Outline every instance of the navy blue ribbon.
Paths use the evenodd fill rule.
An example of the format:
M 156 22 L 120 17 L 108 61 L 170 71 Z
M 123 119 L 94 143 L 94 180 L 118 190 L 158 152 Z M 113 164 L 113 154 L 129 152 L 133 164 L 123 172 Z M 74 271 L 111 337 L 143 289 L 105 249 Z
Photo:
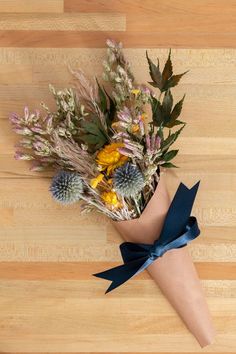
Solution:
M 131 278 L 144 270 L 158 258 L 163 256 L 169 250 L 183 247 L 200 235 L 200 231 L 195 217 L 190 216 L 195 198 L 197 193 L 200 181 L 189 190 L 182 182 L 179 186 L 168 210 L 166 218 L 159 238 L 155 241 L 153 245 L 127 242 L 125 242 L 120 245 L 120 249 L 124 264 L 99 273 L 94 274 L 94 276 L 112 281 L 112 282 L 106 292 L 107 293 L 124 283 Z

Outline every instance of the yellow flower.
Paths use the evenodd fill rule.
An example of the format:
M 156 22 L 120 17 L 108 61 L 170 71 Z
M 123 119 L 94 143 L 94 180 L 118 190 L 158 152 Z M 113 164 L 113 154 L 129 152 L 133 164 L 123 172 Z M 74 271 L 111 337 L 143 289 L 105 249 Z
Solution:
M 120 122 L 113 122 L 112 124 L 112 128 L 117 130 L 118 129 L 120 128 Z
M 145 118 L 146 120 L 148 116 L 147 113 L 142 113 L 141 118 L 144 122 L 145 120 Z
M 93 189 L 97 188 L 97 185 L 103 180 L 104 176 L 103 174 L 99 174 L 98 176 L 90 180 L 90 185 Z
M 120 153 L 118 149 L 124 146 L 123 143 L 113 143 L 109 145 L 106 145 L 97 155 L 97 162 L 100 167 L 100 170 L 106 170 L 107 174 L 110 175 L 114 169 L 124 164 L 128 158 Z
M 139 131 L 139 125 L 137 124 L 133 124 L 131 128 L 132 133 L 135 133 Z
M 107 192 L 103 192 L 101 195 L 102 200 L 107 204 L 112 207 L 113 207 L 117 208 L 121 206 L 121 204 L 118 199 L 117 196 L 117 194 L 113 191 L 109 191 Z
M 138 89 L 133 89 L 132 91 L 131 89 L 131 94 L 132 92 L 135 96 L 136 98 L 141 91 Z

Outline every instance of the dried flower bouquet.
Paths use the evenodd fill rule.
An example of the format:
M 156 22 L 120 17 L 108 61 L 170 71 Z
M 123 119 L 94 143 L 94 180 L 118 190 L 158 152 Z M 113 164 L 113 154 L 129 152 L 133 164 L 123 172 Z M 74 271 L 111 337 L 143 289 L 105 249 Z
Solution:
M 55 99 L 57 110 L 51 112 L 46 104 L 42 104 L 45 111 L 43 115 L 37 110 L 31 113 L 26 106 L 23 117 L 13 112 L 10 118 L 15 132 L 23 136 L 19 142 L 15 157 L 19 159 L 32 161 L 32 171 L 41 171 L 48 168 L 58 171 L 52 181 L 51 190 L 53 197 L 59 202 L 66 204 L 72 203 L 82 200 L 82 212 L 88 212 L 96 208 L 110 217 L 114 220 L 126 220 L 138 217 L 142 212 L 155 191 L 159 178 L 159 172 L 162 167 L 168 168 L 175 167 L 171 161 L 177 154 L 179 150 L 170 150 L 171 146 L 176 140 L 186 124 L 179 120 L 184 98 L 174 105 L 171 90 L 176 85 L 185 73 L 174 75 L 172 71 L 171 50 L 162 72 L 159 67 L 159 60 L 156 66 L 146 53 L 151 79 L 150 85 L 157 89 L 157 95 L 150 87 L 136 83 L 128 62 L 122 53 L 122 45 L 108 39 L 107 57 L 103 64 L 104 68 L 103 79 L 110 84 L 111 90 L 109 94 L 96 78 L 93 82 L 85 77 L 82 71 L 72 71 L 75 78 L 75 88 L 56 91 L 50 84 L 50 89 Z

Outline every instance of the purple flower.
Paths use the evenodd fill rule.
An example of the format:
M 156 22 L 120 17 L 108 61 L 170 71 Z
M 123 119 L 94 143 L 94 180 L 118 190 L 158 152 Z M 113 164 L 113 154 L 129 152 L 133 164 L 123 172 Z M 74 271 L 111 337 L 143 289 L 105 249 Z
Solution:
M 145 136 L 146 140 L 145 138 L 146 142 L 146 146 L 147 150 L 150 150 L 151 148 L 151 143 L 149 134 L 146 134 L 146 138 Z
M 156 134 L 156 139 L 155 146 L 157 150 L 160 148 L 161 140 L 161 138 L 157 135 Z

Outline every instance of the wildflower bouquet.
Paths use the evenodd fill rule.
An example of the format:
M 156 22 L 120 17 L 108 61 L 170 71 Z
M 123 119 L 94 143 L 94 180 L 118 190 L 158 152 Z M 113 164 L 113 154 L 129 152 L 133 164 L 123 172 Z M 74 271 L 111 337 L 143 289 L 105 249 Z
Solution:
M 24 116 L 20 117 L 15 113 L 11 115 L 11 121 L 15 132 L 24 136 L 19 143 L 15 158 L 32 161 L 32 171 L 40 171 L 48 168 L 59 170 L 52 182 L 51 191 L 54 198 L 61 203 L 67 204 L 83 200 L 82 210 L 88 212 L 96 208 L 115 220 L 125 220 L 138 217 L 144 209 L 154 192 L 159 179 L 159 172 L 161 167 L 169 168 L 174 166 L 171 161 L 177 154 L 179 150 L 171 150 L 171 147 L 186 124 L 178 119 L 183 105 L 184 97 L 174 105 L 171 90 L 179 81 L 184 74 L 173 75 L 170 52 L 162 74 L 159 68 L 159 64 L 155 65 L 147 55 L 150 74 L 152 80 L 150 84 L 160 92 L 158 97 L 148 86 L 136 84 L 128 62 L 125 58 L 120 45 L 108 40 L 108 54 L 105 62 L 103 78 L 111 84 L 112 90 L 111 95 L 97 80 L 90 82 L 81 71 L 73 71 L 76 81 L 74 90 L 68 89 L 57 91 L 50 85 L 50 89 L 56 101 L 57 110 L 52 112 L 43 104 L 46 113 L 43 117 L 39 111 L 31 113 L 25 108 Z
M 210 343 L 213 337 L 213 331 L 209 314 L 194 266 L 184 246 L 199 235 L 199 231 L 196 219 L 190 215 L 199 184 L 189 189 L 181 183 L 171 204 L 163 179 L 160 175 L 161 169 L 177 167 L 171 162 L 179 151 L 171 148 L 186 124 L 179 119 L 185 95 L 179 102 L 174 104 L 171 89 L 177 85 L 185 72 L 174 76 L 170 51 L 162 72 L 158 61 L 155 65 L 146 53 L 151 80 L 148 86 L 136 82 L 129 63 L 124 56 L 121 44 L 108 40 L 107 58 L 104 62 L 103 80 L 111 85 L 101 85 L 97 79 L 91 81 L 80 71 L 71 70 L 75 78 L 75 87 L 59 91 L 50 86 L 57 108 L 53 112 L 43 102 L 44 116 L 39 111 L 31 112 L 25 108 L 23 117 L 13 113 L 10 118 L 15 132 L 23 136 L 17 147 L 16 159 L 32 160 L 32 171 L 39 171 L 50 169 L 56 171 L 51 183 L 50 190 L 55 200 L 63 204 L 69 204 L 81 201 L 81 212 L 97 210 L 109 216 L 125 240 L 129 241 L 122 244 L 121 249 L 124 265 L 94 275 L 112 281 L 108 292 L 146 268 L 202 346 Z

